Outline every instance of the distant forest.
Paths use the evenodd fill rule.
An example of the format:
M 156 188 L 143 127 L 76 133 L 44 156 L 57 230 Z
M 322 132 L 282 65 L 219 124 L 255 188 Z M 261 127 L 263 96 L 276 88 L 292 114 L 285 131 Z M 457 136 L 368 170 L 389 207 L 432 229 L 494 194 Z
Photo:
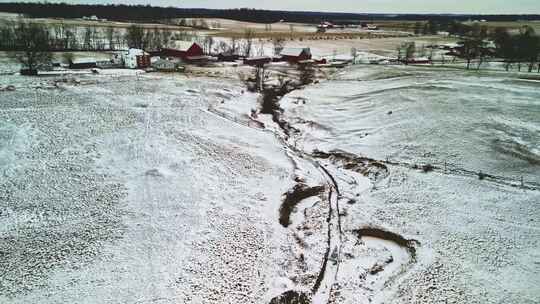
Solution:
M 179 18 L 221 18 L 260 23 L 272 23 L 284 20 L 288 22 L 311 23 L 318 23 L 322 21 L 331 21 L 338 24 L 349 23 L 358 23 L 362 21 L 377 20 L 434 20 L 443 22 L 453 20 L 478 20 L 483 19 L 493 21 L 540 20 L 540 15 L 463 15 L 433 14 L 429 15 L 423 14 L 367 14 L 289 11 L 258 10 L 245 8 L 239 9 L 189 9 L 169 7 L 159 7 L 138 5 L 134 6 L 122 5 L 76 5 L 60 3 L 0 3 L 0 11 L 12 13 L 23 14 L 29 17 L 38 18 L 50 17 L 55 18 L 80 18 L 95 15 L 101 18 L 120 21 L 138 21 L 145 22 Z

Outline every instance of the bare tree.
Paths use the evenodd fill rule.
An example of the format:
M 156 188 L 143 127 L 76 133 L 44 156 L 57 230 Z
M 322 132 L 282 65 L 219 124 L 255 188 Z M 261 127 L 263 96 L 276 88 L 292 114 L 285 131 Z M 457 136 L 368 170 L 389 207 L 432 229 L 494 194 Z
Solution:
M 266 87 L 266 81 L 270 78 L 270 74 L 267 70 L 265 64 L 260 64 L 253 67 L 252 73 L 246 74 L 240 73 L 239 76 L 240 80 L 244 83 L 249 92 L 263 92 Z
M 415 24 L 414 29 L 414 33 L 415 35 L 419 35 L 423 33 L 422 32 L 423 27 L 422 22 L 418 21 Z
M 168 30 L 165 30 L 161 32 L 162 34 L 162 47 L 164 46 L 168 46 L 171 40 L 172 32 Z
M 357 63 L 358 51 L 354 46 L 352 49 L 351 47 L 351 55 L 353 58 L 353 64 L 356 64 Z
M 92 32 L 91 28 L 87 27 L 85 29 L 84 36 L 83 40 L 84 40 L 83 44 L 83 48 L 86 50 L 91 50 L 92 48 Z
M 231 53 L 235 54 L 238 53 L 239 50 L 238 41 L 236 37 L 232 37 L 231 40 L 230 49 Z
M 108 44 L 108 48 L 111 50 L 114 50 L 115 48 L 114 43 L 115 33 L 115 29 L 112 27 L 108 27 L 106 30 L 106 36 Z
M 416 50 L 416 46 L 414 42 L 405 42 L 398 47 L 398 60 L 403 62 L 407 65 L 409 63 L 412 58 L 413 60 Z
M 126 43 L 126 38 L 121 32 L 117 31 L 116 31 L 114 35 L 115 48 L 123 48 Z
M 244 37 L 243 53 L 246 57 L 250 57 L 252 49 L 253 42 L 254 36 L 254 31 L 251 29 L 246 29 L 244 33 Z
M 217 49 L 219 53 L 226 53 L 231 51 L 231 47 L 225 42 L 223 41 L 219 41 L 218 44 Z M 230 52 L 233 54 L 234 54 L 234 52 Z
M 484 54 L 485 44 L 482 39 L 478 37 L 467 37 L 459 42 L 460 48 L 460 56 L 465 59 L 466 59 L 467 63 L 467 69 L 470 69 L 471 59 L 480 58 L 478 69 L 483 61 Z
M 316 77 L 316 73 L 315 69 L 312 64 L 300 64 L 298 67 L 299 73 L 300 71 L 299 78 L 300 82 L 302 85 L 306 85 L 310 84 L 314 82 Z
M 259 39 L 258 41 L 257 50 L 257 56 L 264 56 L 265 54 L 264 49 L 265 43 L 263 39 Z
M 291 38 L 292 41 L 294 38 L 294 30 L 295 32 L 294 26 L 293 24 L 289 24 L 289 27 Z
M 529 64 L 528 68 L 528 72 L 532 72 L 534 66 L 538 59 L 540 52 L 540 37 L 536 35 L 536 34 L 533 28 L 529 26 L 524 26 L 521 30 L 517 38 L 517 43 L 519 50 L 519 58 Z
M 273 39 L 272 37 L 273 51 L 275 56 L 278 56 L 284 48 L 285 44 L 285 39 L 281 37 L 274 37 Z
M 91 33 L 91 39 L 93 44 L 93 48 L 96 50 L 102 50 L 106 47 L 105 46 L 102 39 L 101 38 L 100 31 L 95 27 L 93 27 Z
M 0 49 L 5 50 L 11 50 L 15 49 L 16 40 L 15 29 L 15 25 L 10 23 L 5 23 L 0 30 Z
M 204 52 L 208 55 L 210 55 L 212 53 L 213 43 L 214 45 L 214 40 L 212 37 L 208 36 L 204 38 L 203 46 Z
M 20 22 L 17 27 L 15 33 L 16 36 L 15 43 L 18 49 L 15 55 L 16 59 L 25 67 L 29 70 L 34 71 L 50 63 L 52 59 L 52 54 L 50 51 L 50 39 L 49 31 L 45 26 L 40 24 Z
M 163 42 L 164 38 L 163 31 L 160 31 L 156 26 L 153 31 L 153 36 L 152 45 L 153 49 L 157 50 L 161 48 L 163 46 Z
M 144 30 L 141 26 L 135 25 L 131 25 L 127 30 L 126 34 L 125 39 L 127 43 L 130 48 L 136 48 L 140 49 L 144 48 L 144 41 L 145 35 Z

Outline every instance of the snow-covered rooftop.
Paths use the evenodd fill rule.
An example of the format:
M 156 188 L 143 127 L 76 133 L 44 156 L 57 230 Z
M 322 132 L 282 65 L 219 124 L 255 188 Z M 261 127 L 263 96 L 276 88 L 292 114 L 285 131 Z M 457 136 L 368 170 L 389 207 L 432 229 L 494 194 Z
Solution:
M 190 41 L 182 41 L 176 40 L 178 41 L 173 41 L 170 46 L 177 50 L 183 51 L 187 51 L 193 44 L 197 44 L 196 42 Z
M 300 56 L 304 51 L 310 54 L 310 48 L 285 48 L 281 51 L 280 55 L 285 56 Z
M 72 63 L 75 64 L 82 64 L 91 63 L 95 63 L 98 61 L 94 58 L 86 57 L 88 58 L 77 58 L 72 60 Z

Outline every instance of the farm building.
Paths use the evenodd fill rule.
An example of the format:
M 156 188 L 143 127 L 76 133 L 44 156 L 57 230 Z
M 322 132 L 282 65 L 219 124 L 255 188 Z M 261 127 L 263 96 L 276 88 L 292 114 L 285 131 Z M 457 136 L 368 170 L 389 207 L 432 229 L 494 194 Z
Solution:
M 176 71 L 178 66 L 178 62 L 177 62 L 170 60 L 158 58 L 156 60 L 152 60 L 152 62 L 151 66 L 157 70 L 159 71 L 168 72 Z
M 171 48 L 163 48 L 161 51 L 161 56 L 165 57 L 169 57 L 180 58 L 186 61 L 190 57 L 195 57 L 204 56 L 204 52 L 202 47 L 198 43 L 194 42 L 180 41 L 176 41 Z
M 237 54 L 230 52 L 223 52 L 219 54 L 218 55 L 217 57 L 219 61 L 228 62 L 233 62 L 237 60 L 241 59 L 241 56 Z
M 188 63 L 199 64 L 205 64 L 216 60 L 216 58 L 215 57 L 202 55 L 203 56 L 190 56 L 186 57 L 183 61 Z
M 90 58 L 78 58 L 80 59 L 76 59 L 70 60 L 69 64 L 69 68 L 72 69 L 82 69 L 95 68 L 97 67 L 97 63 L 96 59 Z
M 432 63 L 431 59 L 427 58 L 412 58 L 410 59 L 402 61 L 406 64 L 430 64 Z
M 244 64 L 252 66 L 261 66 L 268 63 L 272 62 L 272 58 L 263 56 L 264 57 L 257 57 L 245 58 L 244 60 Z
M 280 54 L 282 58 L 283 61 L 285 61 L 293 63 L 297 63 L 301 61 L 310 60 L 312 57 L 311 53 L 310 48 L 284 48 L 281 52 Z
M 150 55 L 142 50 L 138 49 L 129 49 L 127 53 L 125 54 L 123 59 L 125 67 L 133 69 L 138 68 L 145 68 L 150 67 Z

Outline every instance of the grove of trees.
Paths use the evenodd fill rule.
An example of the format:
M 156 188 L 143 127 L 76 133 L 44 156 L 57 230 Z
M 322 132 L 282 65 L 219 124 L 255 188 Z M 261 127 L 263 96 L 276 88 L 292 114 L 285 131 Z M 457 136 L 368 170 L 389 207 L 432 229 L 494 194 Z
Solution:
M 50 46 L 49 31 L 42 26 L 35 24 L 20 23 L 14 30 L 13 35 L 14 43 L 17 47 L 18 51 L 14 55 L 19 62 L 26 68 L 31 71 L 33 71 L 40 67 L 49 63 L 53 57 L 49 50 Z
M 473 60 L 477 62 L 477 70 L 487 60 L 503 60 L 505 69 L 508 71 L 510 67 L 517 66 L 518 71 L 521 71 L 523 65 L 526 65 L 528 71 L 531 72 L 536 68 L 540 73 L 540 37 L 531 26 L 523 26 L 517 31 L 512 32 L 506 27 L 489 28 L 485 25 L 478 23 L 467 24 L 453 20 L 449 22 L 444 22 L 431 20 L 426 22 L 416 22 L 414 28 L 415 35 L 428 35 L 435 34 L 440 31 L 446 31 L 451 35 L 459 38 L 459 46 L 454 54 L 466 61 L 467 70 L 471 68 L 471 64 Z M 415 48 L 411 46 L 411 43 L 405 43 L 398 48 L 398 59 L 403 60 L 407 60 L 414 56 Z
M 46 47 L 48 51 L 102 51 L 124 49 L 127 47 L 138 48 L 149 50 L 156 50 L 169 44 L 171 40 L 191 40 L 198 37 L 196 34 L 185 31 L 161 30 L 157 28 L 146 29 L 138 25 L 133 25 L 126 29 L 112 27 L 96 26 L 73 26 L 62 24 L 35 23 L 20 20 L 16 22 L 12 22 L 0 23 L 0 51 L 20 51 L 25 49 L 24 41 L 20 37 L 24 32 L 20 31 L 21 27 L 25 27 L 39 28 L 44 34 L 47 40 Z
M 524 26 L 520 28 L 518 33 L 514 34 L 504 27 L 499 27 L 491 31 L 484 27 L 474 24 L 468 31 L 463 34 L 459 42 L 458 55 L 467 60 L 467 68 L 469 69 L 473 59 L 478 60 L 478 69 L 487 57 L 504 60 L 506 71 L 514 64 L 518 65 L 518 71 L 521 71 L 522 65 L 526 63 L 529 72 L 532 72 L 535 66 L 540 60 L 540 36 L 537 35 L 532 27 L 528 26 Z M 490 41 L 494 43 L 494 47 L 487 46 Z
M 513 64 L 517 65 L 519 71 L 521 71 L 522 65 L 524 63 L 528 65 L 528 71 L 532 72 L 536 63 L 540 63 L 540 38 L 531 27 L 525 26 L 520 29 L 518 34 L 513 35 L 505 28 L 496 28 L 491 36 L 496 46 L 496 56 L 505 60 L 505 69 L 508 70 Z M 538 72 L 540 72 L 540 65 L 538 68 Z

